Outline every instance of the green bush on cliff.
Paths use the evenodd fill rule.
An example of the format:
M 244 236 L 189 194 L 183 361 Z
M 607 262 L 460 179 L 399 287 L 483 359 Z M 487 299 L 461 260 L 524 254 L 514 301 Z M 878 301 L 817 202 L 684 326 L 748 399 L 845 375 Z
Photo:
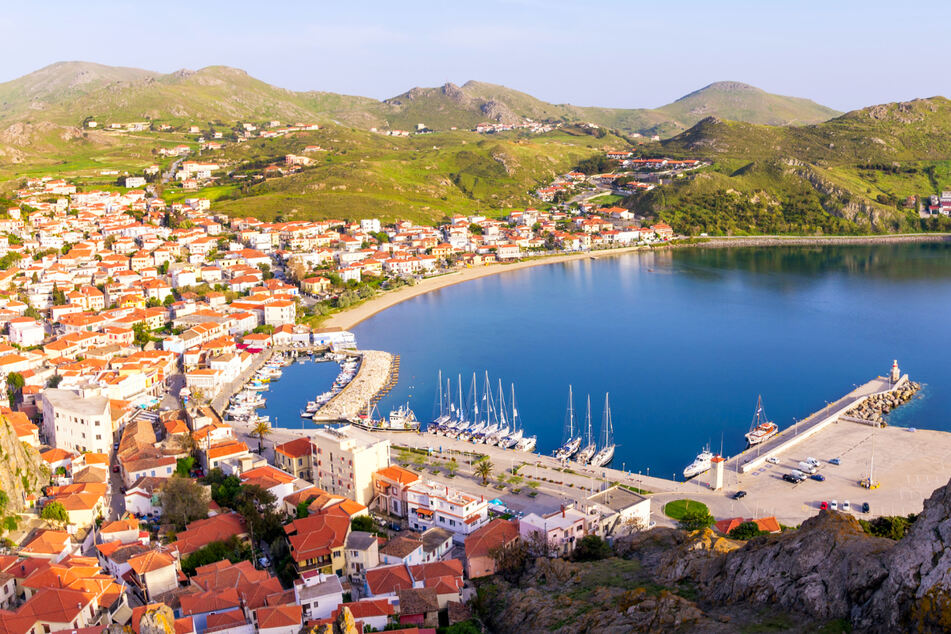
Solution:
M 576 561 L 597 561 L 612 556 L 613 552 L 610 546 L 600 537 L 596 535 L 586 535 L 578 541 L 571 557 Z

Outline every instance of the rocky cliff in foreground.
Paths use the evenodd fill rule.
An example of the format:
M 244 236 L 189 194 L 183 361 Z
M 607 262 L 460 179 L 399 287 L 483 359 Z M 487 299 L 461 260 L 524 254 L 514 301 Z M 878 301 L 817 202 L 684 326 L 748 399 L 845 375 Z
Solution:
M 0 490 L 5 491 L 9 499 L 8 512 L 15 512 L 25 509 L 25 497 L 30 494 L 37 495 L 41 487 L 49 482 L 49 475 L 41 461 L 38 452 L 32 447 L 20 442 L 12 426 L 4 415 L 0 415 Z
M 692 533 L 660 528 L 614 543 L 617 558 L 584 564 L 538 558 L 513 583 L 496 577 L 480 589 L 481 612 L 492 631 L 618 632 L 637 631 L 736 631 L 747 626 L 767 626 L 774 630 L 807 632 L 825 628 L 870 632 L 918 632 L 951 631 L 951 483 L 934 491 L 907 535 L 898 542 L 866 534 L 852 514 L 822 511 L 795 531 L 755 538 L 745 544 L 718 537 L 709 530 Z

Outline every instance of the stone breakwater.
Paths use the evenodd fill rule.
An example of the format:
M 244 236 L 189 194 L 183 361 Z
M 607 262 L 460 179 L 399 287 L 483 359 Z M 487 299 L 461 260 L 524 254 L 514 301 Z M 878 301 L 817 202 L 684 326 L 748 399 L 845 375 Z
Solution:
M 884 416 L 896 408 L 910 400 L 920 389 L 920 384 L 916 382 L 906 382 L 900 387 L 891 392 L 871 396 L 854 409 L 848 411 L 848 415 L 865 420 L 879 423 L 885 425 Z
M 314 416 L 314 421 L 324 421 L 345 420 L 355 417 L 361 409 L 366 407 L 367 401 L 373 398 L 387 383 L 393 358 L 391 354 L 384 351 L 367 350 L 360 353 L 361 361 L 357 374 L 344 389 L 320 409 Z

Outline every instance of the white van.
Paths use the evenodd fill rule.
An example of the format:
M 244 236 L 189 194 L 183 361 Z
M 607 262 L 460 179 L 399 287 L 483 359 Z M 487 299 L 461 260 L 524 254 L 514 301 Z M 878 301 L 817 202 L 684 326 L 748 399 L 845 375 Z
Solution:
M 800 470 L 792 470 L 789 474 L 800 480 L 805 480 L 807 475 Z
M 815 465 L 811 463 L 807 462 L 800 462 L 798 465 L 799 469 L 804 472 L 811 475 L 816 473 L 817 469 Z

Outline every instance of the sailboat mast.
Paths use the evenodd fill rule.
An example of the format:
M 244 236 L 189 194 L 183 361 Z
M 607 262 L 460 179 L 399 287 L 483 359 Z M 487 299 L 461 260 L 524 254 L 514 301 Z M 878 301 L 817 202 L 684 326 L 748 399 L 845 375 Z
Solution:
M 464 405 L 462 392 L 461 377 L 461 373 L 457 374 L 458 392 L 458 405 L 459 409 L 458 411 L 458 415 L 461 420 L 464 416 Z
M 438 372 L 439 396 L 439 416 L 445 415 L 445 406 L 443 392 L 441 368 Z
M 501 427 L 506 425 L 505 415 L 506 415 L 504 400 L 504 396 L 502 384 L 501 380 L 499 377 L 498 386 L 499 394 L 498 407 L 499 421 Z
M 587 428 L 586 433 L 587 437 L 586 442 L 586 446 L 590 446 L 592 443 L 592 428 L 591 415 L 590 394 L 588 394 L 587 399 L 586 418 L 586 422 Z
M 517 424 L 518 426 L 517 417 L 517 413 L 515 401 L 514 384 L 513 382 L 511 385 L 511 396 L 512 414 L 512 418 L 513 432 L 517 430 Z
M 569 403 L 568 407 L 569 419 L 569 429 L 568 440 L 570 441 L 574 436 L 574 432 L 573 421 L 574 417 L 573 402 L 573 396 L 572 387 L 573 386 L 569 385 Z

